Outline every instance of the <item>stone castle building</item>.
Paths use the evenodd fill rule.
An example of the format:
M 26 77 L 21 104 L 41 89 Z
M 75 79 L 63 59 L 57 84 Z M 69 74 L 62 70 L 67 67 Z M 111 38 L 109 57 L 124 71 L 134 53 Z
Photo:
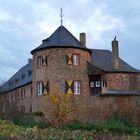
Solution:
M 37 111 L 42 109 L 40 100 L 46 95 L 51 94 L 54 85 L 57 87 L 58 91 L 66 94 L 80 96 L 86 108 L 83 112 L 84 119 L 95 120 L 101 120 L 111 115 L 113 111 L 118 111 L 124 115 L 136 115 L 131 119 L 135 122 L 140 124 L 140 120 L 138 116 L 140 116 L 140 71 L 132 67 L 124 61 L 119 57 L 119 47 L 118 42 L 115 37 L 112 43 L 112 51 L 106 50 L 91 49 L 87 48 L 86 43 L 86 33 L 80 33 L 80 40 L 76 39 L 65 27 L 61 25 L 51 36 L 43 40 L 40 46 L 31 51 L 33 58 L 28 60 L 28 64 L 24 66 L 9 79 L 0 89 L 1 93 L 1 98 L 4 98 L 4 103 L 2 107 L 2 111 L 8 111 L 10 107 L 13 103 L 18 102 L 18 108 L 17 108 L 20 112 L 24 112 L 28 113 Z

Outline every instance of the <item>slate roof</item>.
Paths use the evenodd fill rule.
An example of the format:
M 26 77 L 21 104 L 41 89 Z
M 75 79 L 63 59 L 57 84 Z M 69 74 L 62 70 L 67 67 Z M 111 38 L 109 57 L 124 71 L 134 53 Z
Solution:
M 3 85 L 1 90 L 5 92 L 8 91 L 12 90 L 27 84 L 32 82 L 32 60 L 31 62 L 22 67 L 19 71 L 14 74 L 7 82 Z
M 134 68 L 128 64 L 120 58 L 119 57 L 119 62 L 120 66 L 119 70 L 114 70 L 113 67 L 113 56 L 111 51 L 107 50 L 101 50 L 95 49 L 91 49 L 92 53 L 91 60 L 92 58 L 91 64 L 98 68 L 107 72 L 131 72 L 133 73 L 140 72 L 140 71 Z
M 50 37 L 43 40 L 42 39 L 42 44 L 38 47 L 31 51 L 32 55 L 33 53 L 33 52 L 37 50 L 41 50 L 47 48 L 45 49 L 54 48 L 58 47 L 56 48 L 62 47 L 60 48 L 64 47 L 69 48 L 75 48 L 82 49 L 92 52 L 87 48 L 82 46 L 82 45 L 79 40 L 74 37 L 65 27 L 61 25 Z
M 140 73 L 140 71 L 132 67 L 121 59 L 120 57 L 119 59 L 120 65 L 120 69 L 116 71 L 116 70 L 113 69 L 113 64 L 112 66 L 113 60 L 113 56 L 111 51 L 107 50 L 89 49 L 85 47 L 83 47 L 81 43 L 63 26 L 60 26 L 50 37 L 44 40 L 43 40 L 41 45 L 35 49 L 30 52 L 33 53 L 34 51 L 38 51 L 42 49 L 46 49 L 59 47 L 74 48 L 83 49 L 92 53 L 91 56 L 92 61 L 91 62 L 92 65 L 106 72 L 119 72 L 138 73 L 136 72 Z M 5 91 L 9 91 L 25 85 L 32 82 L 32 60 L 31 62 L 24 66 L 7 81 L 0 89 L 1 90 L 5 92 Z M 30 76 L 29 73 L 29 72 L 31 72 Z

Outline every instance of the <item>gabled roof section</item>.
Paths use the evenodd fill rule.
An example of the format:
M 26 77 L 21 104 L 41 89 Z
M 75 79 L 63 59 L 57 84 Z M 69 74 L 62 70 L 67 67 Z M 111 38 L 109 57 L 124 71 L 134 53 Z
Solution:
M 3 92 L 7 92 L 20 87 L 32 82 L 32 61 L 30 62 L 24 66 L 11 77 L 1 88 L 2 93 Z
M 136 72 L 140 73 L 140 71 L 134 68 L 128 64 L 120 58 L 119 57 L 119 62 L 120 66 L 119 70 L 114 70 L 113 67 L 113 55 L 111 51 L 107 50 L 101 50 L 95 49 L 91 49 L 92 53 L 91 58 L 92 59 L 91 62 L 92 65 L 104 71 L 109 72 L 127 72 L 138 73 Z
M 33 54 L 33 52 L 37 50 L 41 50 L 47 48 L 45 49 L 54 48 L 58 48 L 62 47 L 71 48 L 77 48 L 87 50 L 91 52 L 90 50 L 85 47 L 83 47 L 79 40 L 74 37 L 65 27 L 61 25 L 50 37 L 43 40 L 42 39 L 42 44 L 40 46 L 30 52 Z

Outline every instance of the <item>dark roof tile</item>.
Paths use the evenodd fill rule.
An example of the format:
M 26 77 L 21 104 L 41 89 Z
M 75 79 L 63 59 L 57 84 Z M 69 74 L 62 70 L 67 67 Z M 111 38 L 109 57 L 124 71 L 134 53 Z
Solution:
M 91 58 L 92 56 L 91 64 L 92 64 L 98 68 L 108 72 L 140 72 L 140 71 L 134 68 L 128 64 L 120 58 L 119 57 L 119 62 L 120 66 L 119 70 L 114 70 L 113 67 L 113 56 L 111 51 L 107 50 L 102 50 L 94 49 L 90 49 L 92 50 L 92 54 Z
M 30 75 L 28 75 L 28 71 L 32 71 L 32 60 L 31 62 L 22 67 L 19 71 L 14 74 L 2 87 L 2 91 L 9 91 L 19 87 L 27 84 L 31 82 L 32 82 L 32 74 Z M 24 78 L 21 76 L 26 75 Z
M 64 26 L 60 26 L 49 38 L 43 40 L 41 45 L 30 52 L 33 54 L 34 51 L 39 50 L 46 48 L 46 49 L 60 47 L 69 47 L 82 49 L 90 51 L 90 50 L 85 47 L 83 47 L 79 40 L 74 37 Z

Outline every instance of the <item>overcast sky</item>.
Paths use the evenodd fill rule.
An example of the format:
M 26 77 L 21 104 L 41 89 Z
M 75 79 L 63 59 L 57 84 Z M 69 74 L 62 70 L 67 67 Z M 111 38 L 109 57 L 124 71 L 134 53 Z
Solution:
M 79 33 L 84 31 L 87 35 L 87 47 L 90 48 L 103 49 L 107 49 L 111 50 L 111 42 L 116 35 L 119 41 L 119 45 L 120 57 L 135 68 L 140 69 L 140 0 L 119 0 L 121 1 L 113 0 L 0 0 L 0 80 L 7 80 L 16 72 L 23 66 L 27 63 L 28 58 L 32 58 L 30 51 L 40 45 L 42 40 L 50 36 L 60 25 L 60 9 L 62 6 L 64 15 L 63 20 L 63 24 L 75 37 L 79 39 Z

